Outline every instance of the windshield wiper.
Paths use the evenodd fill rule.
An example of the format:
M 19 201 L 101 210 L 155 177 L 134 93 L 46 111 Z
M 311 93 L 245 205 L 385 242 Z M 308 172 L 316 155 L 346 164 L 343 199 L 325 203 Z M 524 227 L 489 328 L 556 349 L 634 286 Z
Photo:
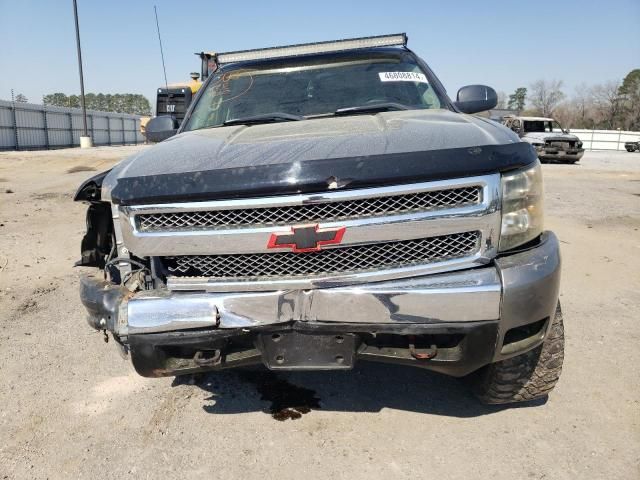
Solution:
M 401 110 L 407 110 L 411 107 L 398 103 L 392 102 L 383 102 L 385 103 L 380 103 L 365 105 L 342 108 L 339 109 L 334 112 L 334 115 L 347 115 L 355 113 L 366 113 Z
M 284 121 L 295 121 L 304 120 L 305 118 L 301 116 L 282 112 L 272 112 L 274 113 L 263 114 L 251 116 L 235 118 L 223 122 L 223 126 L 243 124 L 247 125 L 252 124 L 268 123 Z

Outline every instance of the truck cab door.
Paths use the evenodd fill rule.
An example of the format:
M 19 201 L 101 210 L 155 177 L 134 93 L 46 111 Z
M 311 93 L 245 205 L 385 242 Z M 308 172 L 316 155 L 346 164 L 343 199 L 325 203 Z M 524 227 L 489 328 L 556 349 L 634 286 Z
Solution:
M 510 129 L 516 133 L 521 137 L 522 137 L 523 133 L 522 124 L 521 120 L 517 119 L 512 119 L 510 124 L 508 125 Z

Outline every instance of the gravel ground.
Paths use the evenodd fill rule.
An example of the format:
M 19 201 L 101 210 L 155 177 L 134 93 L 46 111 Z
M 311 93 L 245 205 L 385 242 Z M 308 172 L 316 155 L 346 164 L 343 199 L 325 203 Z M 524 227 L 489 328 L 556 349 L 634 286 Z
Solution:
M 640 323 L 640 154 L 588 152 L 577 166 L 546 165 L 547 225 L 561 237 L 564 258 L 562 294 L 567 344 L 565 366 L 559 385 L 546 402 L 507 408 L 481 406 L 456 379 L 414 369 L 362 362 L 351 372 L 272 374 L 262 370 L 229 371 L 190 381 L 170 379 L 144 379 L 86 324 L 77 293 L 78 269 L 73 269 L 84 228 L 84 206 L 70 202 L 74 189 L 84 179 L 142 147 L 113 147 L 84 150 L 0 153 L 0 379 L 0 478 L 190 478 L 203 475 L 216 478 L 408 478 L 627 479 L 640 479 Z M 311 408 L 297 420 L 276 421 L 269 412 L 292 399 Z

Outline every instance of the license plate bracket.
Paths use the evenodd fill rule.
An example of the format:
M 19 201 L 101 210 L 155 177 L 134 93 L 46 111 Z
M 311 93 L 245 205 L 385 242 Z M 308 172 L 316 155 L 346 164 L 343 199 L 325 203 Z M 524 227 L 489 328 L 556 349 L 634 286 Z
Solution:
M 353 368 L 355 357 L 357 335 L 351 334 L 320 334 L 292 331 L 294 332 L 275 332 L 259 335 L 257 343 L 265 364 L 270 370 L 343 370 Z

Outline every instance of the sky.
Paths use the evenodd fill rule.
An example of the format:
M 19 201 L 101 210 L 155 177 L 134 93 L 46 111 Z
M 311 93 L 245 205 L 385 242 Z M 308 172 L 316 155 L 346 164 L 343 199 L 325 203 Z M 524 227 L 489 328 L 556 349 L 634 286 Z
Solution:
M 155 89 L 164 83 L 153 6 L 157 5 L 169 83 L 188 80 L 190 71 L 200 71 L 200 62 L 193 52 L 206 51 L 227 51 L 391 33 L 407 32 L 410 47 L 428 63 L 453 97 L 460 86 L 477 83 L 486 84 L 508 94 L 539 79 L 561 79 L 569 96 L 581 85 L 621 79 L 631 70 L 640 67 L 640 0 L 522 1 L 463 0 L 446 2 L 425 0 L 383 1 L 374 0 L 305 2 L 299 0 L 223 2 L 214 1 L 138 0 L 78 0 L 86 92 L 119 93 L 142 93 L 155 103 Z M 32 103 L 39 103 L 44 93 L 79 93 L 72 0 L 0 0 L 0 99 L 10 99 L 11 89 L 24 94 Z

